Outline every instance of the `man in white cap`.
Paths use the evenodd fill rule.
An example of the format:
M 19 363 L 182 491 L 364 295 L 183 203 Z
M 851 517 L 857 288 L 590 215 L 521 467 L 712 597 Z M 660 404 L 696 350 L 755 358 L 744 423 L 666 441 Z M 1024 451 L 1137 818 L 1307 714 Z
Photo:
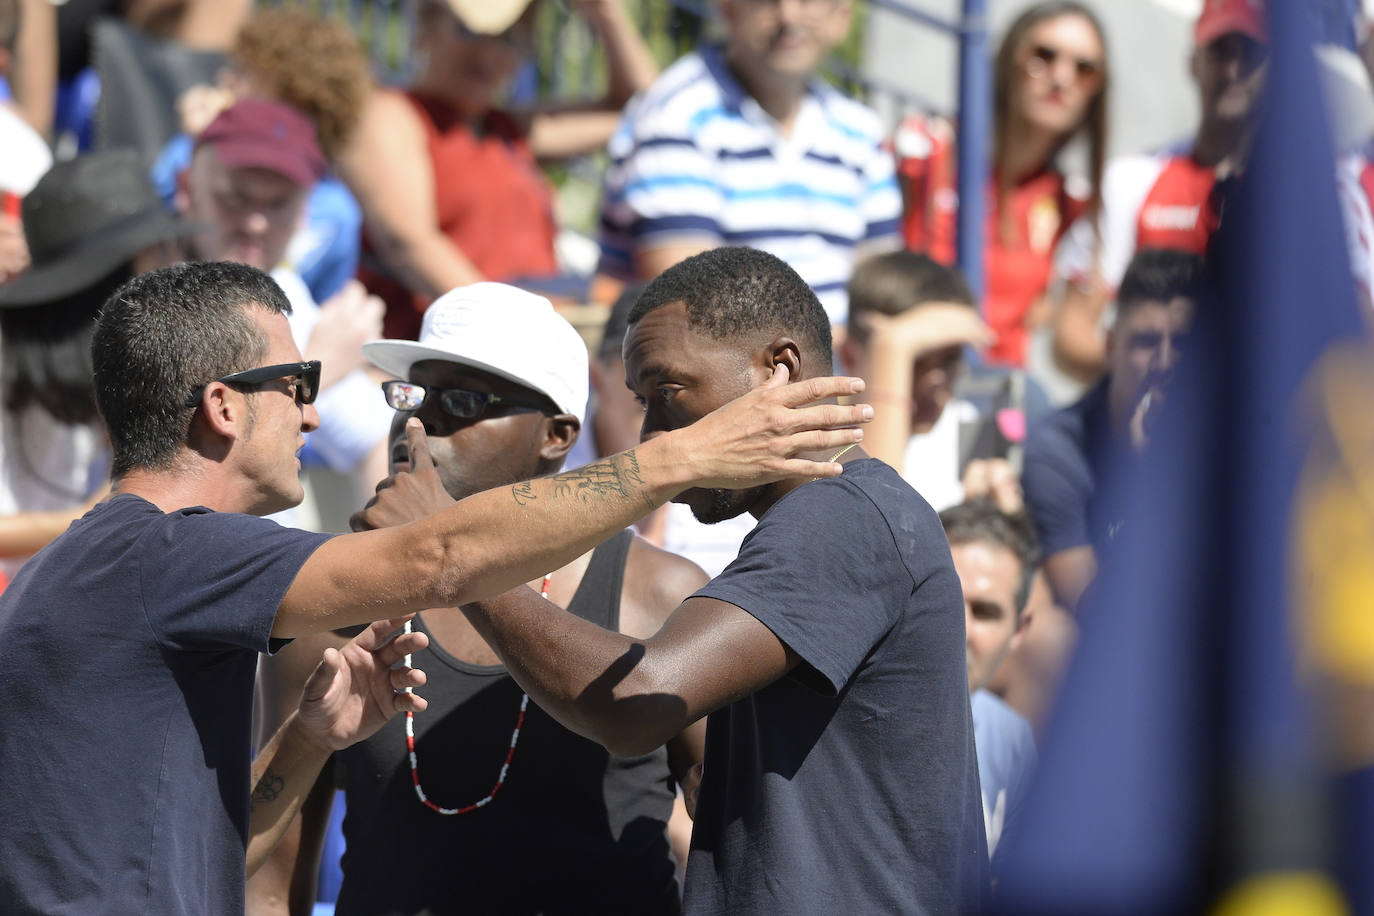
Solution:
M 437 912 L 458 903 L 475 912 L 587 911 L 677 913 L 680 895 L 665 829 L 674 804 L 674 781 L 690 795 L 704 746 L 704 723 L 698 723 L 643 758 L 617 759 L 595 742 L 571 732 L 530 702 L 462 612 L 437 608 L 417 614 L 413 628 L 430 636 L 430 652 L 416 659 L 428 672 L 428 709 L 335 756 L 335 782 L 347 793 L 346 856 L 338 912 Z M 396 379 L 382 386 L 396 415 L 392 433 L 393 463 L 408 465 L 405 421 L 414 415 L 422 422 L 439 477 L 453 498 L 558 472 L 581 430 L 588 383 L 588 351 L 576 331 L 542 297 L 499 283 L 480 283 L 448 292 L 428 309 L 419 341 L 385 340 L 365 345 L 367 358 Z M 679 603 L 708 580 L 699 568 L 624 531 L 582 556 L 528 584 L 583 619 L 636 638 L 650 637 Z M 292 886 L 314 888 L 313 864 L 330 814 L 328 802 L 308 808 L 249 889 L 256 912 L 285 911 Z M 260 733 L 266 735 L 290 712 L 322 648 L 347 641 L 342 632 L 299 639 L 263 664 L 260 683 L 268 709 Z M 317 791 L 331 796 L 328 769 Z

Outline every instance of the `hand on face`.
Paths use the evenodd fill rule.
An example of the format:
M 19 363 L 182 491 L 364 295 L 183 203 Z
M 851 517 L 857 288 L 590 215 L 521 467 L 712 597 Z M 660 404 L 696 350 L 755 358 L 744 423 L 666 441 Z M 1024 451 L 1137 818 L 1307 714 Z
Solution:
M 378 485 L 377 493 L 364 509 L 350 518 L 350 525 L 355 532 L 404 525 L 430 516 L 455 502 L 443 486 L 430 451 L 426 434 L 422 424 L 418 419 L 410 418 L 405 427 L 411 469 L 397 472 Z
M 425 685 L 426 677 L 423 671 L 405 666 L 394 667 L 408 655 L 424 648 L 429 642 L 425 633 L 401 633 L 390 639 L 409 617 L 374 622 L 341 649 L 327 648 L 322 660 L 306 683 L 298 708 L 298 721 L 312 741 L 330 751 L 340 750 L 375 733 L 394 714 L 403 710 L 424 711 L 427 701 L 405 689 Z
M 796 456 L 809 452 L 835 451 L 863 440 L 860 426 L 872 419 L 873 411 L 869 405 L 844 406 L 829 404 L 806 407 L 817 401 L 858 394 L 865 388 L 862 379 L 839 377 L 812 378 L 789 384 L 789 371 L 785 363 L 778 363 L 771 378 L 763 385 L 712 412 L 696 422 L 674 432 L 686 466 L 692 468 L 694 487 L 736 489 L 756 487 L 790 477 L 838 477 L 842 466 L 831 461 L 807 460 Z

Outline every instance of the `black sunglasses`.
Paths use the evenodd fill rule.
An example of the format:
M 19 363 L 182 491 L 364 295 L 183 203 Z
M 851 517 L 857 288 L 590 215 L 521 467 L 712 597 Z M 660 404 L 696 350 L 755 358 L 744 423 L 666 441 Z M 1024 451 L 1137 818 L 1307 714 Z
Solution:
M 1027 71 L 1034 76 L 1043 76 L 1053 67 L 1060 55 L 1066 53 L 1059 49 L 1043 45 L 1037 45 L 1032 51 L 1026 65 Z M 1101 63 L 1087 58 L 1078 57 L 1072 59 L 1076 78 L 1079 82 L 1088 83 L 1100 77 L 1102 68 Z
M 260 367 L 226 375 L 214 380 L 227 385 L 249 387 L 284 378 L 293 380 L 294 389 L 292 395 L 300 405 L 313 404 L 320 387 L 321 363 L 318 359 L 308 362 L 281 364 Z M 203 385 L 188 396 L 185 407 L 197 407 L 207 385 Z
M 527 409 L 553 415 L 550 405 L 545 401 L 534 396 L 527 398 L 502 396 L 457 388 L 432 388 L 400 380 L 388 380 L 380 385 L 389 406 L 398 411 L 418 411 L 429 397 L 437 397 L 439 405 L 443 412 L 457 419 L 472 420 L 481 417 L 487 410 L 498 407 Z

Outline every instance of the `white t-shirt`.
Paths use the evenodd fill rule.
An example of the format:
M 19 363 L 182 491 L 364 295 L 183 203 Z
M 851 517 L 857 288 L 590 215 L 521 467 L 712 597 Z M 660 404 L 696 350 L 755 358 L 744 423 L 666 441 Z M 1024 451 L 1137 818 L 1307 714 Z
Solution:
M 41 136 L 35 131 L 8 105 L 0 104 L 0 191 L 13 193 L 21 197 L 27 195 L 42 175 L 48 171 L 53 161 L 51 152 Z
M 960 399 L 951 399 L 936 422 L 928 432 L 910 437 L 903 459 L 901 470 L 902 477 L 938 512 L 963 502 L 964 493 L 960 476 L 960 429 L 966 423 L 976 423 L 979 418 L 978 411 L 970 402 Z

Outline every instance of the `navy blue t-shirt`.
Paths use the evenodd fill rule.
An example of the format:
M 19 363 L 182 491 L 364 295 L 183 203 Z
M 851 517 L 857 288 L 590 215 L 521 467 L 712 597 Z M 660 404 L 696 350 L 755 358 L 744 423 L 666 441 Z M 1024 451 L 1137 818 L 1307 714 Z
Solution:
M 803 660 L 786 678 L 709 716 L 705 765 L 686 876 L 686 913 L 832 912 L 935 913 L 976 912 L 985 889 L 987 857 L 965 661 L 964 607 L 949 549 L 936 513 L 888 465 L 870 459 L 850 462 L 840 478 L 810 482 L 789 493 L 765 513 L 728 569 L 697 593 L 734 604 L 760 620 Z
M 1100 543 L 1106 535 L 1105 524 L 1096 511 L 1095 502 L 1101 483 L 1102 466 L 1108 451 L 1107 384 L 1105 380 L 1077 402 L 1050 415 L 1037 427 L 1032 429 L 1027 441 L 1022 476 L 1022 483 L 1027 509 L 1036 526 L 1043 554 L 1047 556 L 1072 548 Z
M 8 912 L 197 914 L 243 912 L 249 787 L 251 701 L 257 653 L 267 651 L 277 607 L 300 567 L 328 537 L 292 530 L 260 518 L 189 508 L 166 514 L 138 496 L 120 495 L 96 507 L 24 566 L 0 600 L 0 846 L 0 908 Z

